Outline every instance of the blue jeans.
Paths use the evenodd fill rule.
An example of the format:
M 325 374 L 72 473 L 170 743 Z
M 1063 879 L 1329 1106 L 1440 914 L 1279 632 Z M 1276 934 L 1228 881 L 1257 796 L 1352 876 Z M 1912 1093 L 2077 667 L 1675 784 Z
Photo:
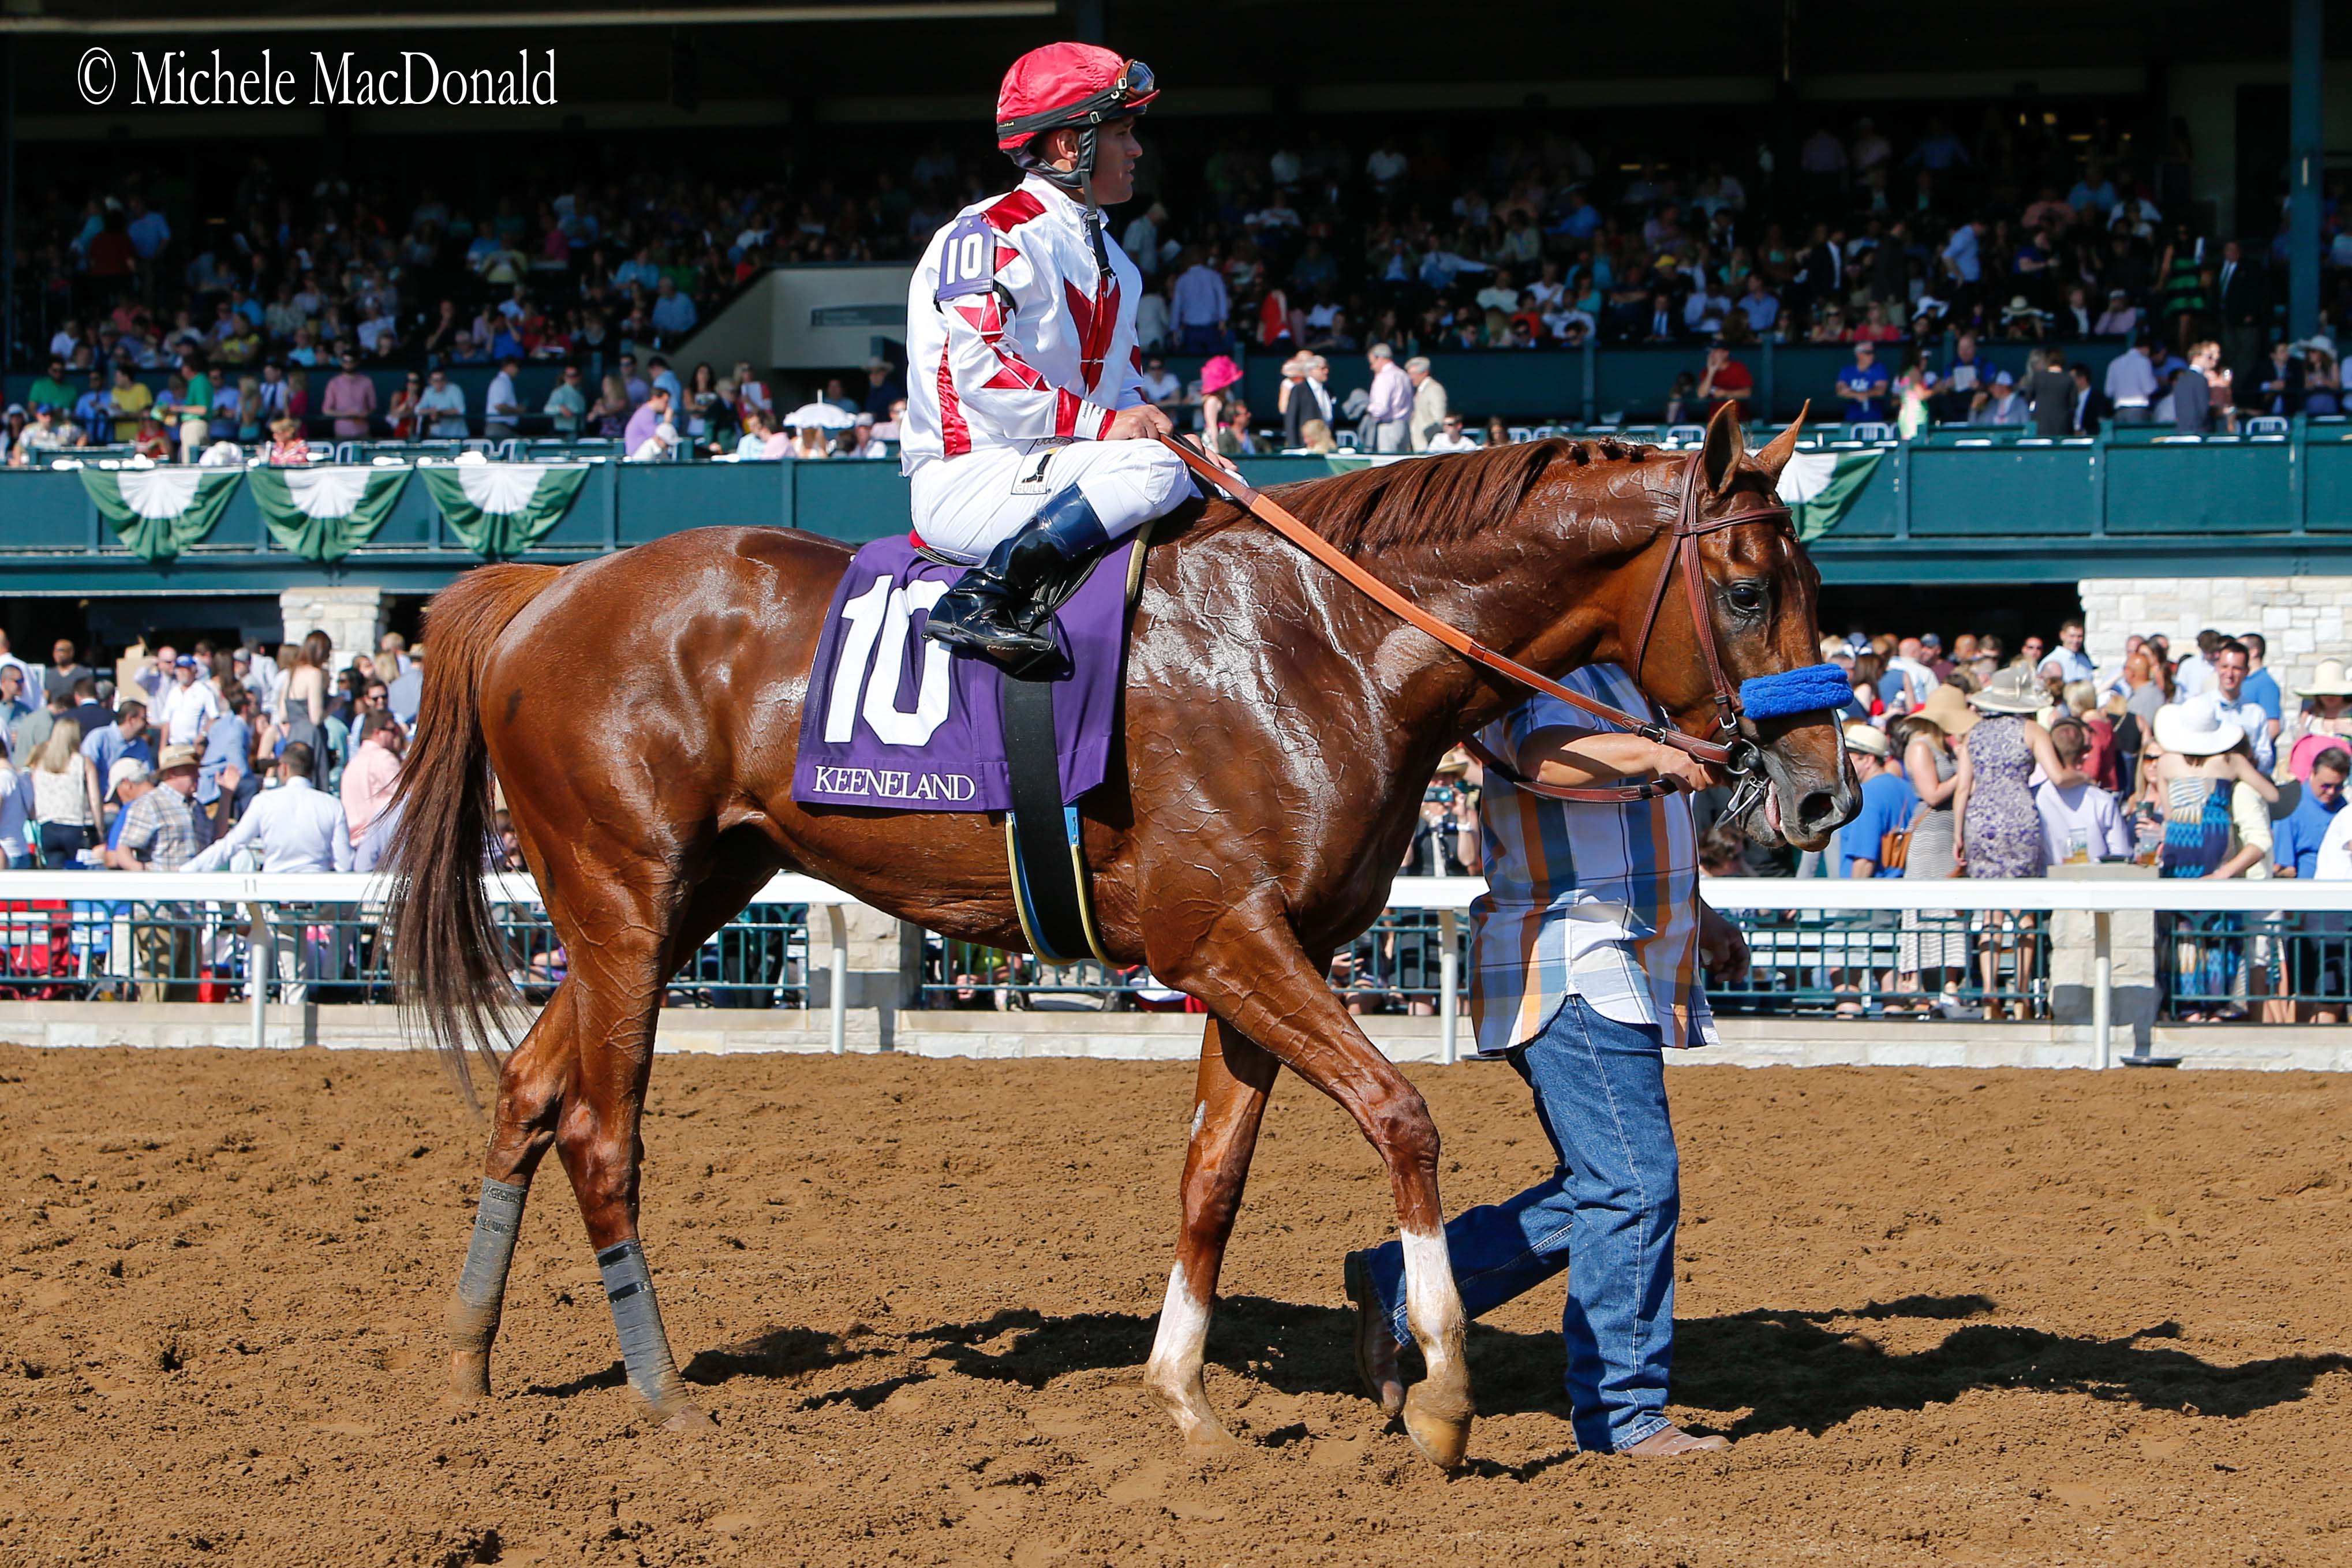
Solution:
M 1536 1113 L 1559 1162 L 1551 1176 L 1503 1203 L 1471 1208 L 1448 1223 L 1444 1234 L 1465 1310 L 1475 1319 L 1568 1270 L 1570 1277 L 1563 1323 L 1572 1426 L 1578 1446 L 1589 1451 L 1622 1451 L 1664 1428 L 1672 1350 L 1675 1240 L 1679 1214 L 1678 1160 L 1664 1090 L 1659 1030 L 1610 1019 L 1571 996 L 1543 1031 L 1508 1058 L 1534 1092 Z M 1394 1239 L 1370 1253 L 1370 1278 L 1402 1343 L 1412 1339 L 1405 1323 L 1402 1244 Z

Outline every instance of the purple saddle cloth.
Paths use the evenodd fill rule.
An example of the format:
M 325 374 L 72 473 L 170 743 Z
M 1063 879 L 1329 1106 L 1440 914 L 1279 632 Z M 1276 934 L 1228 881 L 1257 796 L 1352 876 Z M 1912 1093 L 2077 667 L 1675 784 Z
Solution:
M 1004 811 L 1012 806 L 1000 704 L 1001 669 L 983 659 L 959 655 L 922 636 L 930 607 L 964 571 L 919 556 L 908 537 L 870 541 L 860 549 L 834 596 L 811 671 L 793 789 L 795 802 L 932 811 Z M 1114 547 L 1056 613 L 1056 640 L 1066 658 L 1053 695 L 1063 802 L 1071 803 L 1103 781 L 1119 708 L 1126 636 L 1127 585 L 1135 540 Z

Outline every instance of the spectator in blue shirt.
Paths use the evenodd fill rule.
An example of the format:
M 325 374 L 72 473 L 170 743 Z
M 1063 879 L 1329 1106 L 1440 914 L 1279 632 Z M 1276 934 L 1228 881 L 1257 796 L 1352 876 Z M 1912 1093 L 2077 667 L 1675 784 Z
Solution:
M 155 756 L 148 738 L 146 706 L 134 700 L 121 704 L 112 722 L 90 729 L 80 744 L 80 754 L 89 766 L 101 793 L 108 788 L 115 764 L 127 757 L 152 766 Z
M 1844 418 L 1849 423 L 1882 421 L 1887 417 L 1887 400 L 1890 380 L 1887 371 L 1876 361 L 1875 343 L 1865 340 L 1853 344 L 1855 363 L 1842 373 L 1837 385 L 1837 393 L 1845 401 Z
M 648 390 L 665 392 L 670 396 L 672 408 L 676 409 L 685 402 L 684 388 L 665 357 L 656 354 L 647 361 L 647 367 L 650 376 Z
M 1844 727 L 1845 744 L 1863 789 L 1860 813 L 1839 831 L 1839 852 L 1843 874 L 1848 878 L 1900 877 L 1903 867 L 1884 864 L 1885 836 L 1905 831 L 1919 801 L 1901 766 L 1894 761 L 1889 736 L 1866 723 L 1848 723 Z
M 147 206 L 142 198 L 134 194 L 127 199 L 126 209 L 129 215 L 126 231 L 140 259 L 149 261 L 155 259 L 172 237 L 169 225 L 161 214 Z
M 2054 674 L 2063 684 L 2095 681 L 2096 667 L 2084 650 L 2085 631 L 2082 621 L 2071 619 L 2062 623 L 2058 632 L 2059 647 L 2046 655 L 2040 663 L 2036 673 L 2045 678 Z
M 2269 716 L 2274 737 L 2283 720 L 2283 694 L 2276 678 L 2266 668 L 2267 641 L 2260 632 L 2241 633 L 2238 640 L 2248 649 L 2250 670 L 2242 685 L 2242 700 L 2258 704 Z
M 2273 827 L 2273 852 L 2276 876 L 2310 880 L 2315 876 L 2320 846 L 2335 816 L 2344 807 L 2347 775 L 2352 775 L 2352 752 L 2333 747 L 2316 756 L 2296 808 Z
M 1928 124 L 1927 132 L 1915 147 L 1906 161 L 1906 165 L 1940 172 L 1972 162 L 1964 145 L 1948 129 L 1941 118 L 1932 118 Z
M 1580 240 L 1590 239 L 1601 225 L 1601 216 L 1598 209 L 1592 206 L 1580 187 L 1571 187 L 1567 195 L 1565 212 L 1548 232 Z
M 682 338 L 692 330 L 699 318 L 692 299 L 678 292 L 673 280 L 664 277 L 658 285 L 651 314 L 652 324 L 666 339 L 675 340 Z

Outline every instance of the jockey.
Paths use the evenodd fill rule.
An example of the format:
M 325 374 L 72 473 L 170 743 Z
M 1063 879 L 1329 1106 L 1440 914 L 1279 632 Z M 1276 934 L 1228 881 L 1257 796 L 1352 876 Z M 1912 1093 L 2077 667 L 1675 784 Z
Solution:
M 950 558 L 977 562 L 929 612 L 929 637 L 1017 664 L 1053 648 L 1038 591 L 1107 546 L 1195 494 L 1181 459 L 1153 438 L 1173 426 L 1142 393 L 1136 320 L 1140 273 L 1107 232 L 1101 207 L 1129 199 L 1139 151 L 1134 123 L 1158 91 L 1150 68 L 1097 46 L 1061 42 L 1025 53 L 1004 76 L 996 109 L 998 144 L 1025 173 L 1014 190 L 968 207 L 929 244 L 910 284 L 908 400 L 901 450 L 918 541 Z

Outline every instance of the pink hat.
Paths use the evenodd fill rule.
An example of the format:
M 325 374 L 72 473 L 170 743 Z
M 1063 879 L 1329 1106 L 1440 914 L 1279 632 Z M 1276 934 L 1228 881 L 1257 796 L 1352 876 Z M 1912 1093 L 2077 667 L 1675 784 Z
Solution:
M 1202 391 L 1205 393 L 1214 393 L 1243 380 L 1244 371 L 1228 355 L 1218 355 L 1205 361 L 1201 370 Z

